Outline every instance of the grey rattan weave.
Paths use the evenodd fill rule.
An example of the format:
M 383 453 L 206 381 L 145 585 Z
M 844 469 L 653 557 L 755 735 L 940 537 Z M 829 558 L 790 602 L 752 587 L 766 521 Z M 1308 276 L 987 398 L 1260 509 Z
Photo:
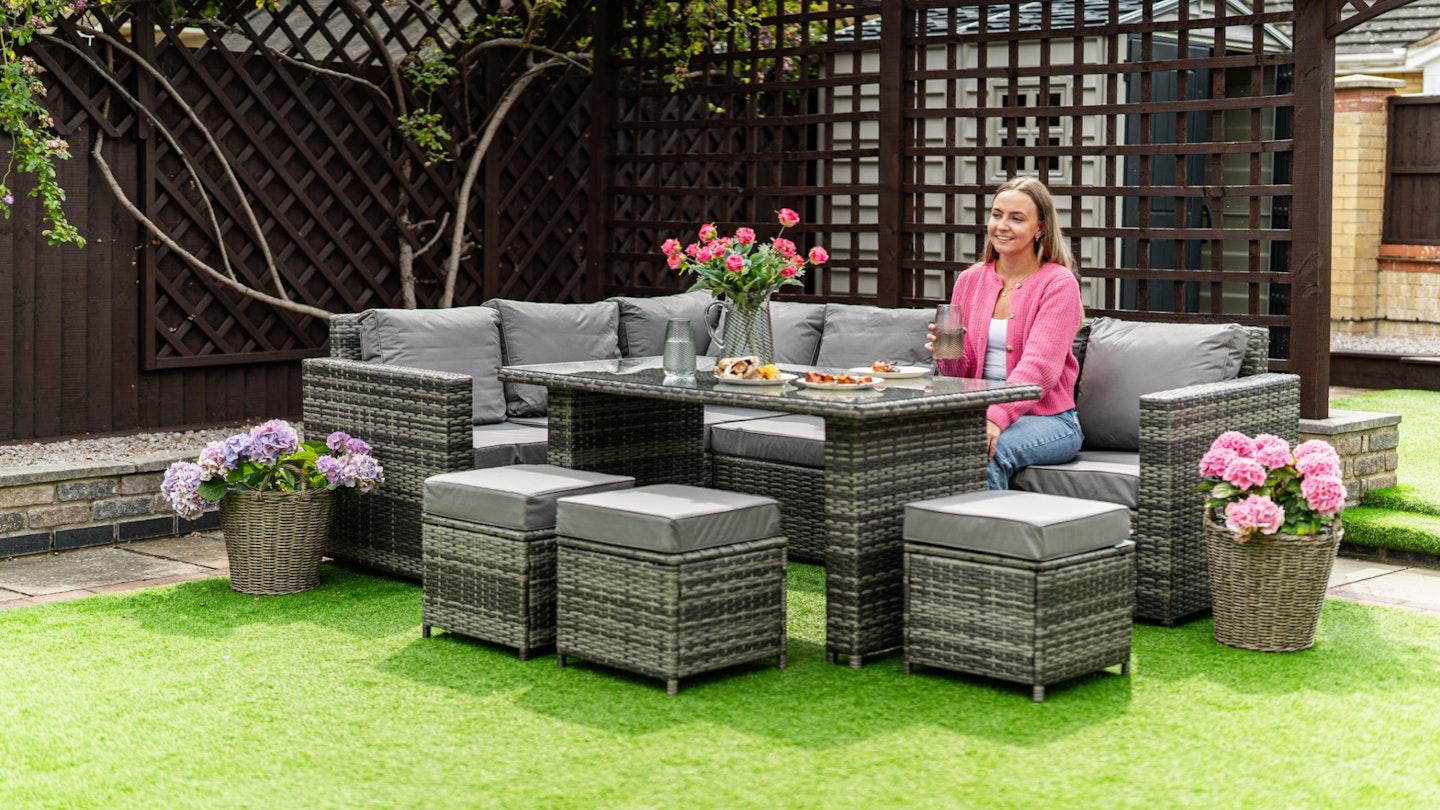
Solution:
M 734 456 L 711 455 L 713 486 L 718 489 L 775 498 L 781 505 L 781 530 L 789 542 L 787 553 L 789 559 L 803 562 L 823 564 L 826 544 L 826 526 L 824 518 L 824 470 Z
M 570 656 L 666 681 L 667 694 L 676 695 L 680 678 L 773 656 L 782 669 L 786 660 L 785 539 L 780 536 L 675 554 L 662 554 L 563 536 L 557 537 L 557 664 L 563 667 Z
M 332 358 L 311 358 L 302 362 L 303 414 L 307 435 L 324 436 L 337 430 L 365 438 L 386 470 L 386 484 L 373 492 L 340 505 L 327 551 L 333 556 L 418 580 L 422 575 L 421 523 L 424 483 L 431 475 L 468 470 L 473 466 L 471 405 L 473 384 L 467 375 L 360 362 L 357 317 L 336 315 L 330 325 Z
M 703 405 L 696 403 L 659 402 L 601 393 L 583 392 L 552 388 L 549 392 L 548 417 L 549 435 L 548 462 L 557 466 L 634 477 L 638 486 L 663 483 L 708 486 L 708 472 L 704 462 Z
M 1038 562 L 911 542 L 904 545 L 906 594 L 905 625 L 905 673 L 918 664 L 1032 685 L 1032 699 L 1043 702 L 1046 686 L 1117 664 L 1128 675 L 1131 647 L 1131 616 L 1134 600 L 1134 543 Z
M 424 516 L 422 635 L 428 637 L 432 626 L 517 649 L 520 661 L 526 660 L 531 650 L 553 644 L 555 636 L 555 536 L 553 528 L 526 532 L 428 514 Z

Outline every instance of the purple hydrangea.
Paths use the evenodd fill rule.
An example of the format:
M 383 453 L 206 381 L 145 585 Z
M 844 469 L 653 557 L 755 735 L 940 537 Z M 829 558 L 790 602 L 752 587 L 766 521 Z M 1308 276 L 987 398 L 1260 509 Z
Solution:
M 383 468 L 373 457 L 367 454 L 349 454 L 344 459 L 345 471 L 344 476 L 348 479 L 353 480 L 353 484 L 360 493 L 367 493 L 383 482 Z
M 251 460 L 263 465 L 274 465 L 280 457 L 294 452 L 298 449 L 299 437 L 294 428 L 285 421 L 276 419 L 266 422 L 252 429 L 250 433 L 251 446 L 248 454 Z
M 341 486 L 355 486 L 355 480 L 351 477 L 347 477 L 347 466 L 343 458 L 336 456 L 320 456 L 316 461 L 316 468 L 322 474 L 332 487 Z
M 161 492 L 177 513 L 188 519 L 196 519 L 212 503 L 199 495 L 199 486 L 205 478 L 204 470 L 199 463 L 182 461 L 173 463 L 167 470 L 161 486 Z
M 370 454 L 372 451 L 372 447 L 362 440 L 357 438 L 347 437 L 344 443 L 345 451 L 350 454 Z
M 234 458 L 227 452 L 225 442 L 216 441 L 208 444 L 199 455 L 197 461 L 202 468 L 204 480 L 219 477 L 223 477 L 233 470 L 238 466 L 238 455 Z
M 229 437 L 223 441 L 222 446 L 225 466 L 232 470 L 238 468 L 245 459 L 250 457 L 252 443 L 249 434 L 241 433 Z
M 346 444 L 351 438 L 348 434 L 340 431 L 336 431 L 327 438 L 326 444 L 329 449 L 334 452 L 340 452 L 345 448 Z

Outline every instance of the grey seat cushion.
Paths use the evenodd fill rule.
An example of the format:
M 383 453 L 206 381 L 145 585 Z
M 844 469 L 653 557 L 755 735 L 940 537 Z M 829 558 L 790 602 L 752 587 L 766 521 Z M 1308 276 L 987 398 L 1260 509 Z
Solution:
M 1139 509 L 1139 493 L 1140 465 L 1138 452 L 1106 451 L 1081 451 L 1072 462 L 1055 465 L 1036 465 L 1024 468 L 1010 481 L 1013 489 L 1053 495 L 1101 501 L 1123 505 L 1131 509 Z
M 903 365 L 933 367 L 933 358 L 924 348 L 929 325 L 934 319 L 934 309 L 887 309 L 873 306 L 826 304 L 824 323 L 815 365 L 823 367 L 844 368 L 870 365 L 877 360 L 893 361 Z
M 732 422 L 773 417 L 784 416 L 786 412 L 751 408 L 716 405 L 704 405 L 703 410 L 704 432 L 704 446 L 706 451 L 710 451 L 712 447 L 711 430 L 714 425 Z
M 472 378 L 472 419 L 475 424 L 497 423 L 505 419 L 505 394 L 496 376 L 502 362 L 499 317 L 493 309 L 482 307 L 461 307 L 437 310 L 375 309 L 364 311 L 358 317 L 362 360 L 390 365 L 466 374 Z
M 770 306 L 774 360 L 777 364 L 814 365 L 824 323 L 826 305 L 822 304 L 795 302 L 772 302 Z
M 777 417 L 722 423 L 711 427 L 710 448 L 717 455 L 736 456 L 812 468 L 824 468 L 825 425 L 823 417 L 791 414 Z
M 698 291 L 667 296 L 641 297 L 618 296 L 611 298 L 619 307 L 619 347 L 624 357 L 658 356 L 663 354 L 667 324 L 671 319 L 683 318 L 691 321 L 694 331 L 697 356 L 709 354 L 710 337 L 706 327 L 705 309 L 714 299 L 709 293 Z
M 557 534 L 610 544 L 664 553 L 677 553 L 777 536 L 780 531 L 780 512 L 777 502 L 771 498 L 691 486 L 662 484 L 602 493 L 561 498 L 558 503 Z
M 612 300 L 588 304 L 550 304 L 491 299 L 484 306 L 500 311 L 505 363 L 515 365 L 619 358 L 619 305 Z M 547 390 L 542 386 L 505 383 L 506 415 L 515 416 L 533 416 L 546 414 Z
M 1130 526 L 1129 510 L 1121 505 L 1010 490 L 976 492 L 907 504 L 905 513 L 903 533 L 904 540 L 1033 560 L 1048 560 L 1096 549 L 1110 547 L 1126 541 Z
M 1146 394 L 1235 378 L 1239 374 L 1249 338 L 1244 328 L 1236 324 L 1188 324 L 1132 322 L 1099 317 L 1091 322 L 1083 366 L 1077 386 L 1077 414 L 1084 436 L 1084 447 L 1091 449 L 1139 450 L 1140 397 Z
M 525 463 L 530 464 L 546 463 L 548 453 L 548 432 L 546 428 L 504 422 L 477 426 L 472 429 L 473 467 L 479 469 Z
M 521 531 L 535 531 L 555 527 L 556 501 L 559 497 L 634 487 L 634 477 L 612 475 L 564 468 L 547 464 L 524 464 L 495 469 L 479 469 L 433 476 L 425 481 L 423 504 L 426 513 L 467 521 L 494 525 Z

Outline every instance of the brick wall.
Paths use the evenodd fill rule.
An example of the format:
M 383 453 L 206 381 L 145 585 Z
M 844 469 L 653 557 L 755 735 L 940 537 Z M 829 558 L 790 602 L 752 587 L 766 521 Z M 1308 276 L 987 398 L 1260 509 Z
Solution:
M 1346 507 L 1358 505 L 1368 491 L 1396 486 L 1397 480 L 1400 415 L 1332 409 L 1325 420 L 1302 419 L 1299 432 L 1301 440 L 1319 439 L 1330 443 L 1341 457 L 1343 481 L 1347 490 Z
M 1332 327 L 1337 333 L 1374 335 L 1380 285 L 1378 258 L 1382 242 L 1387 128 L 1387 98 L 1404 85 L 1404 81 L 1372 76 L 1347 76 L 1336 79 L 1333 155 L 1332 208 L 1331 305 Z
M 33 466 L 0 470 L 0 558 L 110 544 L 218 528 L 218 512 L 210 511 L 194 522 L 178 517 L 159 493 L 164 471 L 173 461 L 193 459 L 193 452 L 184 454 L 158 454 L 124 462 L 92 462 Z

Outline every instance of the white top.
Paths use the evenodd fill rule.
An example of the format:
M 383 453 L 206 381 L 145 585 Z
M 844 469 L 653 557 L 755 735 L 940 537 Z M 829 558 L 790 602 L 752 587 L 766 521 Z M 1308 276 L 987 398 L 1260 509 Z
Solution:
M 988 332 L 983 368 L 983 379 L 997 381 L 1005 381 L 1007 372 L 1006 361 L 1006 347 L 1008 320 L 992 318 Z

